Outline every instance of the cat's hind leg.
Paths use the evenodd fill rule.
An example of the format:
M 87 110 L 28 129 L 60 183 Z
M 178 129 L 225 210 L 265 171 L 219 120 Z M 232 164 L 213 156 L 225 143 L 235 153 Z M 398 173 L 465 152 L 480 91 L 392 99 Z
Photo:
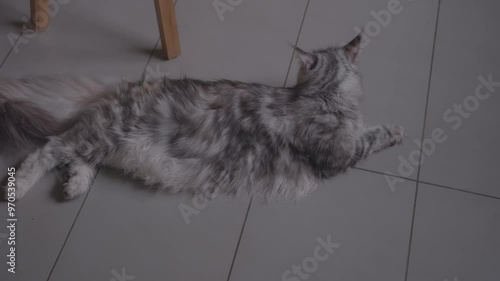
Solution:
M 28 155 L 20 166 L 15 175 L 16 199 L 21 199 L 39 180 L 44 174 L 54 168 L 59 162 L 54 152 L 55 152 L 56 147 L 54 142 L 49 141 L 47 144 Z
M 78 158 L 69 163 L 69 166 L 67 167 L 68 179 L 64 185 L 63 194 L 65 199 L 67 200 L 75 198 L 89 190 L 95 177 L 97 171 L 96 167 Z

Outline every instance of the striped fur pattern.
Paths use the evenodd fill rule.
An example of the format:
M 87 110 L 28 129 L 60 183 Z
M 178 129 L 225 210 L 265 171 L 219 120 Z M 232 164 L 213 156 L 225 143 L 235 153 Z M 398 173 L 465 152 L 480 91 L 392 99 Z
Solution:
M 73 119 L 64 131 L 47 137 L 47 142 L 28 156 L 17 171 L 17 195 L 20 199 L 46 172 L 57 166 L 67 165 L 69 177 L 64 190 L 65 197 L 71 199 L 88 190 L 98 167 L 102 165 L 116 168 L 144 180 L 146 184 L 174 193 L 182 191 L 209 196 L 235 194 L 247 194 L 265 199 L 299 199 L 314 190 L 319 182 L 343 172 L 371 154 L 400 143 L 404 134 L 401 126 L 378 126 L 365 129 L 358 106 L 362 95 L 358 63 L 360 36 L 345 46 L 323 49 L 309 53 L 295 48 L 302 61 L 300 84 L 290 88 L 278 88 L 264 85 L 223 80 L 212 82 L 189 79 L 172 80 L 164 79 L 142 82 L 122 82 L 113 90 L 92 82 L 92 92 L 99 88 L 100 93 L 87 95 L 100 97 L 80 109 L 76 109 L 58 119 L 59 127 Z M 36 133 L 42 134 L 51 130 Z

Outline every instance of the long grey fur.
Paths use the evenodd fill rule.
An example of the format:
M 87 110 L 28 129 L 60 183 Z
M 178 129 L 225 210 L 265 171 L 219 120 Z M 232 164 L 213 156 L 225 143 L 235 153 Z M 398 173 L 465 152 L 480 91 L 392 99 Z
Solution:
M 59 83 L 59 87 L 68 87 L 82 95 L 76 101 L 73 94 L 65 93 L 57 104 L 65 103 L 69 106 L 62 113 L 42 112 L 43 105 L 36 109 L 32 104 L 20 103 L 14 108 L 10 98 L 2 97 L 6 108 L 3 116 L 6 130 L 13 140 L 21 143 L 27 139 L 38 139 L 46 137 L 47 142 L 27 157 L 17 172 L 17 197 L 21 198 L 46 172 L 58 165 L 68 165 L 70 176 L 64 190 L 66 198 L 73 198 L 88 190 L 97 167 L 101 165 L 117 168 L 144 180 L 146 184 L 174 193 L 185 192 L 210 196 L 243 193 L 266 199 L 299 199 L 315 189 L 319 182 L 343 172 L 371 154 L 400 143 L 404 134 L 401 126 L 385 126 L 365 127 L 358 108 L 362 94 L 358 63 L 361 36 L 344 46 L 321 49 L 310 53 L 295 48 L 302 61 L 300 84 L 293 87 L 272 87 L 260 84 L 224 80 L 214 81 L 160 79 L 143 82 L 106 83 L 87 80 L 70 80 Z M 27 91 L 11 85 L 9 89 L 0 81 L 0 95 L 6 92 Z M 46 80 L 28 80 L 26 88 L 37 89 Z M 60 93 L 61 89 L 54 89 L 51 84 L 44 92 Z M 15 124 L 27 124 L 24 128 Z

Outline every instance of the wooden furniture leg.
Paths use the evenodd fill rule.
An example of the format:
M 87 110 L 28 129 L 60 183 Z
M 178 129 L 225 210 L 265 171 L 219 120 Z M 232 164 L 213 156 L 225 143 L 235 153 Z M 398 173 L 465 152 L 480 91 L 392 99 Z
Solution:
M 37 31 L 41 31 L 48 28 L 49 26 L 49 19 L 48 8 L 49 0 L 30 0 L 31 14 L 31 22 L 36 32 Z
M 157 17 L 160 34 L 161 42 L 163 51 L 167 59 L 173 59 L 181 54 L 179 38 L 175 13 L 174 6 L 174 0 L 155 0 L 156 13 Z

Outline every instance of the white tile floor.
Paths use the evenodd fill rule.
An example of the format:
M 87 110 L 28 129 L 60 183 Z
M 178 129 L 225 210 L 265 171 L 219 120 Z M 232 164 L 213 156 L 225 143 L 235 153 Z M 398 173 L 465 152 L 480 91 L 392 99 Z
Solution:
M 500 147 L 500 103 L 498 87 L 481 84 L 480 79 L 500 81 L 499 2 L 494 0 L 431 0 L 427 1 L 395 0 L 288 0 L 216 1 L 236 6 L 219 16 L 212 1 L 179 0 L 176 6 L 183 55 L 169 63 L 160 59 L 156 21 L 152 1 L 116 0 L 85 0 L 53 1 L 53 20 L 50 30 L 33 36 L 25 35 L 11 45 L 29 11 L 29 1 L 0 0 L 0 75 L 18 77 L 26 75 L 71 73 L 138 78 L 143 73 L 150 77 L 165 75 L 172 77 L 186 76 L 206 79 L 225 78 L 259 82 L 278 86 L 294 84 L 297 68 L 288 41 L 307 49 L 348 41 L 356 33 L 354 29 L 367 23 L 367 39 L 361 61 L 366 96 L 363 107 L 368 123 L 400 123 L 407 128 L 408 138 L 403 146 L 376 155 L 349 173 L 324 184 L 321 189 L 302 201 L 264 205 L 249 199 L 220 199 L 207 205 L 190 197 L 153 194 L 140 188 L 141 184 L 106 169 L 100 171 L 89 193 L 75 201 L 63 202 L 59 200 L 60 187 L 55 172 L 46 177 L 19 204 L 17 274 L 6 272 L 7 244 L 4 227 L 0 228 L 0 280 L 34 281 L 99 280 L 325 280 L 500 281 Z M 0 150 L 0 172 L 17 162 Z M 6 222 L 6 203 L 0 204 L 0 221 Z M 182 215 L 180 209 L 195 212 L 188 218 Z M 421 151 L 415 140 L 426 143 Z

